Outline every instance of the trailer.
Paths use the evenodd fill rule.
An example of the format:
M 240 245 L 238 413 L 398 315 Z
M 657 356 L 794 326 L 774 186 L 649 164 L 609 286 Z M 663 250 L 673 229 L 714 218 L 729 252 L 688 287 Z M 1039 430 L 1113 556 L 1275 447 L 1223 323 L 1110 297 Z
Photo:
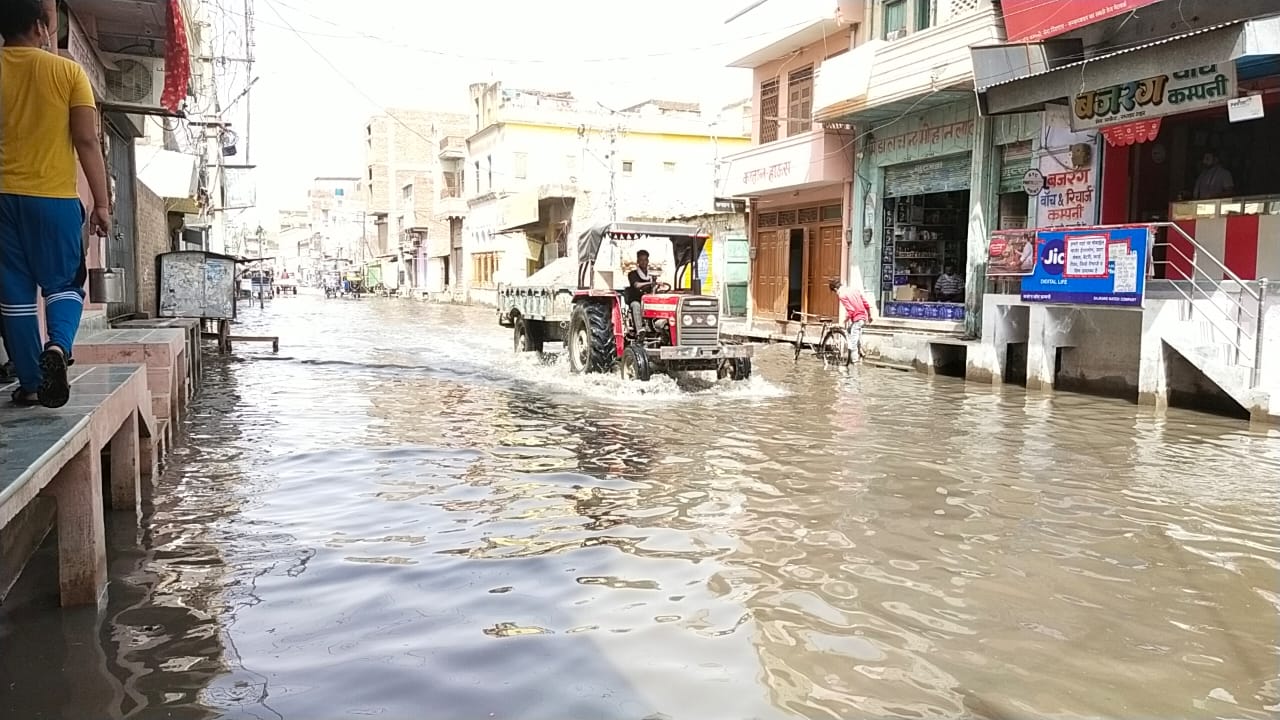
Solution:
M 702 295 L 697 265 L 709 235 L 690 225 L 658 223 L 612 223 L 591 228 L 579 238 L 577 259 L 561 258 L 521 283 L 498 286 L 498 322 L 512 330 L 515 352 L 545 352 L 548 343 L 559 343 L 567 350 L 570 368 L 574 373 L 603 373 L 618 370 L 624 378 L 646 381 L 655 373 L 670 374 L 692 371 L 715 371 L 721 379 L 746 380 L 752 373 L 753 346 L 725 341 L 720 334 L 718 301 Z M 670 278 L 641 299 L 641 327 L 637 327 L 623 296 L 629 270 L 635 266 L 635 253 L 643 248 L 650 253 L 653 276 Z

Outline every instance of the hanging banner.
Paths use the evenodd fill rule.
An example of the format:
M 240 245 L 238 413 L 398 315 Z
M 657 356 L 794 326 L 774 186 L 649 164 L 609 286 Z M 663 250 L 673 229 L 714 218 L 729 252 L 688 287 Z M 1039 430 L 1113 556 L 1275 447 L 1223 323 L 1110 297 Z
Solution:
M 1013 277 L 1030 275 L 1035 267 L 1037 242 L 1035 230 L 1020 229 L 994 231 L 990 238 L 988 265 L 986 273 L 988 277 Z
M 1008 41 L 1012 43 L 1037 41 L 1066 33 L 1081 27 L 1129 12 L 1154 3 L 1159 0 L 1002 0 L 1001 5 Z
M 1189 112 L 1222 105 L 1237 95 L 1237 74 L 1234 61 L 1185 69 L 1077 94 L 1072 104 L 1071 125 L 1074 130 L 1093 129 L 1108 125 Z
M 1090 227 L 1065 230 L 1039 230 L 1036 234 L 1037 250 L 1034 271 L 1021 281 L 1021 299 L 1026 302 L 1103 306 L 1141 307 L 1145 288 L 1145 271 L 1151 243 L 1151 229 L 1148 225 L 1122 227 Z

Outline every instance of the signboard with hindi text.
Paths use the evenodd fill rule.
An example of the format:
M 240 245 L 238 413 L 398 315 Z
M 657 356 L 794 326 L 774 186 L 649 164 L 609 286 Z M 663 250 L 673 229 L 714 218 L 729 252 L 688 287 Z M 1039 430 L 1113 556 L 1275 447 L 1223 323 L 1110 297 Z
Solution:
M 1072 129 L 1082 130 L 1187 112 L 1222 105 L 1237 95 L 1237 74 L 1234 62 L 1228 61 L 1223 63 L 1180 70 L 1103 88 L 1086 91 L 1075 96 L 1070 117 Z
M 1067 33 L 1084 26 L 1100 22 L 1106 19 L 1124 14 L 1154 3 L 1159 0 L 1002 0 L 1001 5 L 1008 41 L 1014 43 L 1037 41 Z
M 1026 302 L 1121 307 L 1141 307 L 1145 290 L 1146 268 L 1152 240 L 1152 229 L 1148 226 L 1124 226 L 1120 227 L 1086 227 L 1058 230 L 1039 230 L 1036 234 L 1037 251 L 1034 270 L 1021 282 L 1021 299 Z

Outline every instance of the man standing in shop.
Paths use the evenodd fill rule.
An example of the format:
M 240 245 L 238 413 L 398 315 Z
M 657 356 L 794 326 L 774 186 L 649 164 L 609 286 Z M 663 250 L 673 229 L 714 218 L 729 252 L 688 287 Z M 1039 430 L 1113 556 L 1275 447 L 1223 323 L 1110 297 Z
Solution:
M 956 269 L 954 263 L 947 263 L 935 284 L 935 299 L 941 302 L 954 303 L 963 302 L 964 296 L 964 279 L 956 273 Z
M 844 286 L 839 279 L 832 278 L 829 282 L 829 288 L 836 293 L 844 312 L 845 327 L 851 351 L 853 351 L 855 360 L 859 360 L 862 356 L 860 340 L 864 326 L 872 322 L 872 308 L 865 296 L 855 288 L 851 286 Z
M 1202 162 L 1203 168 L 1194 185 L 1194 199 L 1200 200 L 1230 197 L 1235 192 L 1234 179 L 1229 170 L 1222 166 L 1220 160 L 1214 152 L 1207 152 L 1203 155 Z

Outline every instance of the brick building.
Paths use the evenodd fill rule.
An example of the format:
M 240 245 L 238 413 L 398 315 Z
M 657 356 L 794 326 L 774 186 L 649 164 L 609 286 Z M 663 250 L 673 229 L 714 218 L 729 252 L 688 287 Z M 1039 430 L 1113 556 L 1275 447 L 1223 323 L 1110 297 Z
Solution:
M 376 230 L 369 243 L 372 257 L 365 262 L 379 265 L 378 278 L 385 286 L 413 294 L 425 292 L 428 285 L 428 248 L 430 239 L 448 239 L 450 228 L 447 219 L 437 219 L 436 207 L 443 184 L 439 147 L 443 138 L 465 134 L 471 122 L 467 115 L 426 110 L 391 109 L 370 119 L 366 127 L 366 176 L 364 180 L 367 211 Z M 449 244 L 441 242 L 446 256 Z

